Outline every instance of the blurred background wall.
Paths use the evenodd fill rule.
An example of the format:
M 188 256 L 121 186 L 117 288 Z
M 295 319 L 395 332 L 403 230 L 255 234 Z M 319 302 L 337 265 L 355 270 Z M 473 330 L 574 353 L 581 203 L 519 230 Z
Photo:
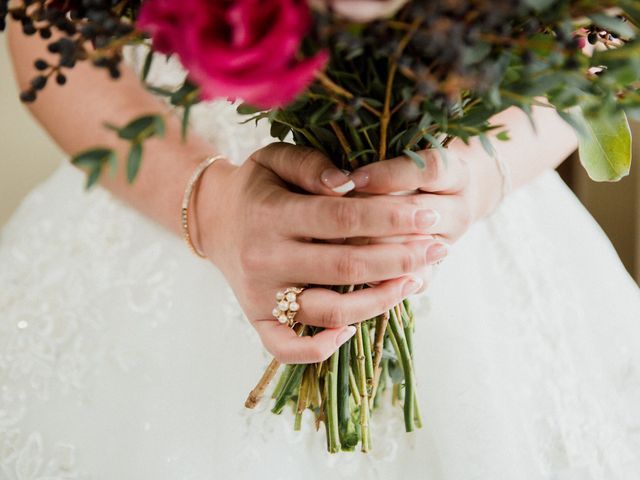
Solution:
M 48 176 L 64 157 L 62 153 L 34 121 L 27 110 L 21 105 L 15 85 L 7 47 L 6 35 L 0 33 L 0 226 L 4 223 L 26 193 L 36 184 Z
M 64 155 L 38 126 L 19 102 L 11 71 L 5 36 L 0 35 L 0 226 L 4 224 L 25 194 L 39 182 L 46 178 L 63 159 Z M 603 184 L 590 181 L 579 164 L 576 155 L 564 163 L 560 170 L 563 177 L 607 233 L 628 269 L 640 283 L 640 169 L 637 164 L 640 159 L 640 125 L 635 125 L 634 168 L 630 176 L 615 184 Z

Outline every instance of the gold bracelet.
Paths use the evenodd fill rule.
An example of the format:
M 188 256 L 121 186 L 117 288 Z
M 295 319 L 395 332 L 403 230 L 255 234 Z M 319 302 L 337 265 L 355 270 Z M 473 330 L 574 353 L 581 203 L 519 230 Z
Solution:
M 191 198 L 194 190 L 204 171 L 215 162 L 220 159 L 227 158 L 222 155 L 215 155 L 206 158 L 197 166 L 190 178 L 183 196 L 181 212 L 181 221 L 183 237 L 190 250 L 199 257 L 206 258 L 206 255 L 194 245 L 190 231 L 190 222 L 189 207 L 191 203 Z

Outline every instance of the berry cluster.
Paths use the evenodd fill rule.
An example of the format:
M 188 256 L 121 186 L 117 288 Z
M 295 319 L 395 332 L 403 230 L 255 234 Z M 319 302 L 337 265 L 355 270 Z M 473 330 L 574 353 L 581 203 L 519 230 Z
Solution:
M 68 79 L 63 69 L 72 69 L 77 62 L 90 60 L 96 67 L 104 68 L 113 79 L 118 78 L 120 74 L 119 64 L 122 60 L 121 47 L 125 44 L 133 42 L 138 35 L 130 22 L 139 6 L 139 2 L 107 0 L 23 0 L 15 5 L 9 5 L 9 0 L 0 0 L 0 30 L 5 30 L 7 18 L 20 23 L 24 34 L 30 36 L 37 35 L 48 42 L 47 50 L 58 57 L 54 63 L 41 58 L 34 60 L 34 67 L 38 73 L 33 77 L 28 88 L 19 94 L 22 102 L 34 102 L 37 97 L 37 92 L 45 88 L 51 76 L 58 85 L 64 85 Z

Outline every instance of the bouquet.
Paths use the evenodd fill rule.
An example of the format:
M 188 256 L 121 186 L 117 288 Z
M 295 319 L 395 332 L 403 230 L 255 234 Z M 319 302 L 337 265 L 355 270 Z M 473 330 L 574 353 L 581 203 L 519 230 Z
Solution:
M 594 180 L 614 181 L 629 173 L 631 144 L 627 116 L 640 119 L 640 42 L 636 36 L 640 22 L 640 0 L 450 0 L 442 2 L 407 0 L 189 0 L 183 3 L 169 0 L 26 0 L 11 2 L 0 0 L 0 30 L 5 27 L 5 17 L 21 23 L 24 33 L 48 39 L 54 29 L 63 36 L 48 44 L 49 51 L 60 55 L 57 65 L 34 58 L 35 77 L 20 99 L 31 103 L 52 77 L 59 85 L 66 82 L 65 71 L 86 60 L 117 79 L 124 45 L 143 44 L 149 48 L 140 79 L 150 91 L 165 97 L 183 116 L 183 136 L 187 136 L 190 108 L 196 103 L 220 97 L 244 101 L 237 109 L 251 121 L 270 121 L 272 137 L 321 150 L 341 168 L 351 170 L 365 164 L 404 155 L 426 168 L 417 150 L 436 149 L 446 162 L 447 147 L 454 138 L 466 142 L 477 136 L 489 155 L 494 155 L 492 141 L 509 141 L 507 128 L 490 123 L 493 115 L 514 106 L 529 114 L 535 104 L 552 108 L 578 132 L 581 162 Z M 291 407 L 295 415 L 294 428 L 300 428 L 303 412 L 311 409 L 317 428 L 324 424 L 329 452 L 372 449 L 370 424 L 385 395 L 402 408 L 406 432 L 422 426 L 413 365 L 415 320 L 408 300 L 376 318 L 366 319 L 356 325 L 356 335 L 323 363 L 285 366 L 273 390 L 274 414 Z M 142 159 L 145 139 L 164 134 L 164 117 L 159 114 L 135 118 L 122 125 L 105 125 L 131 144 L 126 166 L 129 180 L 134 181 Z M 176 90 L 165 90 L 146 83 L 151 64 L 159 54 L 178 56 L 189 76 Z M 95 183 L 107 167 L 117 162 L 113 150 L 97 148 L 75 154 L 73 162 L 88 170 L 88 187 Z M 274 359 L 247 400 L 247 407 L 254 407 L 281 366 Z M 369 287 L 365 285 L 324 286 L 342 292 Z M 297 324 L 298 335 L 314 335 L 318 329 Z

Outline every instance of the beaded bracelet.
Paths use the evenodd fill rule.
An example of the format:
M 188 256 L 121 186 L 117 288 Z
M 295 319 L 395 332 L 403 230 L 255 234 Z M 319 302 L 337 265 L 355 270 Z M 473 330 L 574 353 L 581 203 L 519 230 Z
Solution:
M 220 159 L 226 158 L 222 155 L 215 155 L 206 158 L 196 167 L 189 180 L 183 196 L 181 211 L 181 222 L 183 237 L 187 245 L 192 252 L 202 258 L 206 258 L 206 255 L 194 245 L 190 230 L 190 222 L 189 207 L 191 203 L 191 199 L 193 192 L 201 177 L 204 171 L 215 162 Z

